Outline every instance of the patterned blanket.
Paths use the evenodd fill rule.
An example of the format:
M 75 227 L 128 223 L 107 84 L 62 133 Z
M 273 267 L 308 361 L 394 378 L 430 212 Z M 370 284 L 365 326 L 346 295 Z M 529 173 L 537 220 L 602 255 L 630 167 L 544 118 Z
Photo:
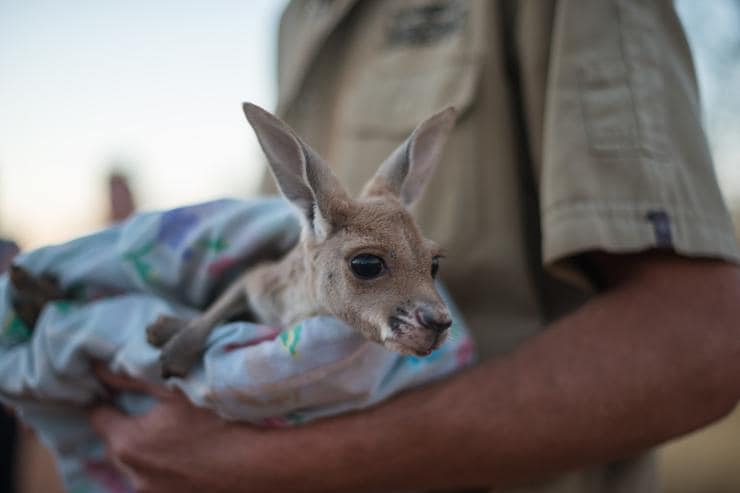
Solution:
M 188 319 L 197 315 L 240 271 L 272 254 L 288 251 L 297 241 L 299 228 L 292 209 L 281 199 L 257 199 L 249 201 L 222 200 L 165 211 L 140 214 L 121 224 L 65 244 L 43 248 L 18 257 L 16 262 L 35 274 L 54 273 L 72 298 L 47 304 L 32 332 L 14 313 L 9 301 L 8 276 L 0 277 L 0 401 L 14 408 L 23 421 L 34 428 L 56 455 L 67 490 L 73 493 L 130 491 L 128 485 L 105 458 L 103 447 L 86 421 L 85 407 L 100 397 L 104 391 L 90 372 L 90 361 L 103 360 L 111 368 L 148 381 L 179 388 L 197 405 L 208 408 L 225 418 L 276 427 L 297 425 L 311 420 L 373 405 L 397 392 L 438 379 L 470 364 L 475 356 L 471 340 L 448 296 L 444 295 L 455 318 L 448 341 L 426 358 L 398 355 L 362 338 L 358 333 L 331 317 L 310 318 L 292 327 L 279 328 L 244 322 L 227 323 L 213 331 L 202 361 L 186 378 L 163 382 L 159 376 L 158 351 L 146 342 L 145 327 L 161 313 Z M 153 403 L 149 396 L 126 394 L 118 397 L 117 405 L 130 414 L 145 412 Z

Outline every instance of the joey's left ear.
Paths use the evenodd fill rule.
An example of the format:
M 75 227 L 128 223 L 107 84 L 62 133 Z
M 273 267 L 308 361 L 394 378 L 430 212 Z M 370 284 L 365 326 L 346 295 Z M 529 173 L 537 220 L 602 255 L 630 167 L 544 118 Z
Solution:
M 410 206 L 420 197 L 422 192 L 443 152 L 446 141 L 454 126 L 457 115 L 457 111 L 451 106 L 424 121 L 413 131 L 409 138 L 394 151 L 382 164 L 373 178 L 365 187 L 363 195 L 367 196 L 389 191 L 398 196 L 404 205 Z

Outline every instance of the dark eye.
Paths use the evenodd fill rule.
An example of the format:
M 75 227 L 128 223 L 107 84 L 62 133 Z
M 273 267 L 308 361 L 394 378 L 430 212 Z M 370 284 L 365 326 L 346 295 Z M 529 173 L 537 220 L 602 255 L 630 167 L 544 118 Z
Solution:
M 350 260 L 350 266 L 354 274 L 360 279 L 369 280 L 379 277 L 385 270 L 385 266 L 383 260 L 377 256 L 369 254 L 361 254 L 354 257 Z
M 435 256 L 432 260 L 431 274 L 433 278 L 436 278 L 439 268 L 439 261 L 440 257 L 439 256 Z

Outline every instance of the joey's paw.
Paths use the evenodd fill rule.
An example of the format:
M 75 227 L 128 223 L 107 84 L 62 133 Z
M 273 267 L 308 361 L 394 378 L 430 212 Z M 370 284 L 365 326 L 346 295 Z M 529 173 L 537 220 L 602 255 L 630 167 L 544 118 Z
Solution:
M 15 265 L 10 266 L 10 297 L 14 311 L 27 327 L 33 328 L 45 305 L 51 301 L 64 299 L 65 293 L 59 286 L 55 277 L 50 274 L 44 274 L 40 276 L 36 276 L 22 267 Z
M 152 346 L 160 348 L 170 341 L 171 339 L 187 325 L 187 321 L 182 320 L 171 316 L 161 315 L 152 323 L 146 329 L 147 340 Z
M 185 377 L 190 369 L 196 364 L 201 356 L 203 348 L 203 341 L 195 339 L 190 332 L 185 331 L 178 334 L 170 339 L 163 347 L 159 358 L 161 365 L 161 374 L 163 378 L 178 377 Z

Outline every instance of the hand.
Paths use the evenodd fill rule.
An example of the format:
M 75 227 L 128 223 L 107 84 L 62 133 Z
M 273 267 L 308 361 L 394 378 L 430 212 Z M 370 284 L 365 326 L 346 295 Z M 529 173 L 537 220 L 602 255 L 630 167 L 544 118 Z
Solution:
M 199 492 L 244 491 L 244 483 L 237 484 L 236 476 L 247 468 L 236 460 L 236 455 L 230 455 L 229 450 L 243 443 L 236 432 L 254 435 L 253 440 L 263 432 L 247 426 L 227 422 L 209 411 L 195 407 L 181 392 L 167 389 L 121 375 L 117 375 L 102 367 L 97 367 L 95 371 L 101 382 L 113 392 L 130 391 L 148 394 L 160 400 L 146 415 L 128 416 L 109 404 L 99 404 L 90 410 L 91 424 L 106 445 L 109 458 L 127 478 L 137 492 Z
M 159 401 L 146 415 L 128 416 L 109 404 L 99 404 L 90 410 L 90 423 L 106 445 L 108 456 L 138 493 L 159 492 L 194 492 L 224 493 L 228 492 L 271 493 L 348 491 L 344 484 L 333 488 L 329 486 L 344 477 L 344 473 L 359 469 L 342 463 L 343 453 L 334 454 L 337 436 L 313 425 L 286 429 L 257 428 L 246 424 L 226 421 L 209 411 L 194 406 L 182 393 L 113 373 L 101 366 L 94 369 L 98 378 L 111 392 L 129 391 L 151 395 Z M 366 491 L 354 483 L 352 491 Z M 323 425 L 330 425 L 334 420 L 322 420 Z

